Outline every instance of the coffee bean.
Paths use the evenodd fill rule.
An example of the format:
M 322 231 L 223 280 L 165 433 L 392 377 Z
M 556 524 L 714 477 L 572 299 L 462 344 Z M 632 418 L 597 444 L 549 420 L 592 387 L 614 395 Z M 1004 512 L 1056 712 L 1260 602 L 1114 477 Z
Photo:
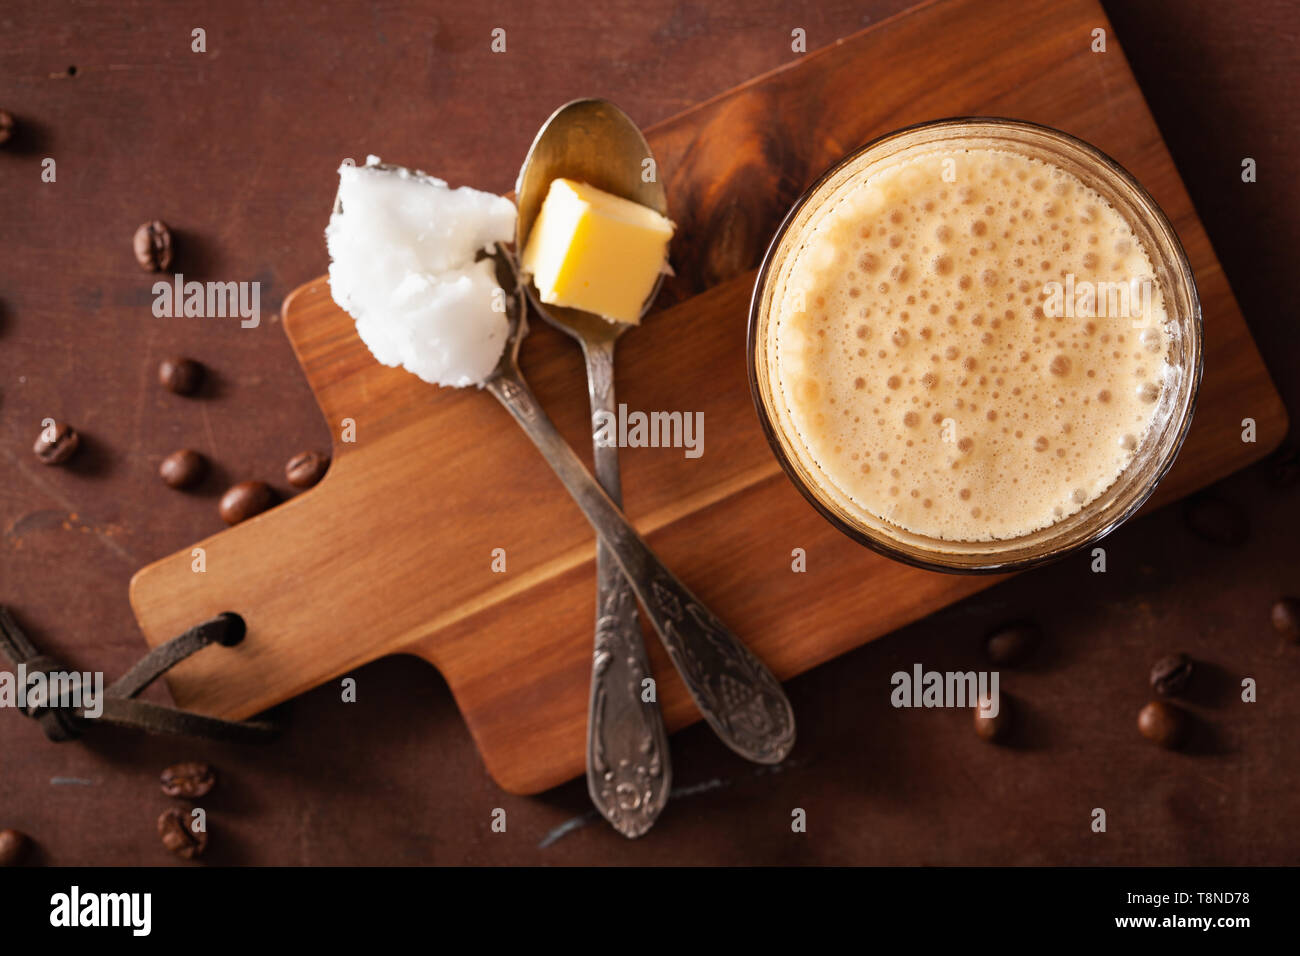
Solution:
M 1193 670 L 1193 661 L 1186 654 L 1179 653 L 1163 657 L 1153 665 L 1150 674 L 1150 686 L 1160 696 L 1177 696 L 1185 690 L 1191 678 Z
M 133 247 L 136 258 L 141 267 L 148 271 L 158 272 L 167 269 L 172 259 L 172 239 L 168 227 L 161 221 L 156 220 L 140 225 L 134 234 Z
M 171 808 L 158 817 L 157 827 L 159 835 L 165 848 L 183 859 L 194 859 L 202 854 L 208 844 L 208 835 L 206 830 L 195 832 L 193 828 L 193 818 L 189 809 Z
M 1183 736 L 1185 720 L 1182 710 L 1163 701 L 1150 701 L 1138 714 L 1138 728 L 1141 734 L 1161 747 L 1174 748 L 1179 744 Z
M 57 423 L 42 429 L 33 447 L 34 454 L 45 465 L 59 465 L 69 460 L 79 447 L 80 437 L 75 429 L 65 423 Z
M 216 784 L 216 772 L 208 765 L 201 762 L 184 762 L 167 768 L 161 775 L 161 785 L 163 793 L 168 796 L 189 799 L 197 799 L 207 795 Z
M 1227 547 L 1241 545 L 1248 538 L 1249 526 L 1245 514 L 1235 505 L 1223 499 L 1203 494 L 1190 499 L 1184 504 L 1183 514 L 1185 522 L 1194 535 L 1211 544 Z
M 0 830 L 0 867 L 16 866 L 20 863 L 30 842 L 29 838 L 22 832 L 11 828 Z
M 982 707 L 977 705 L 974 709 L 974 725 L 977 735 L 986 741 L 1000 741 L 1005 739 L 1009 733 L 1012 723 L 1012 710 L 1009 697 L 1004 694 L 998 694 L 998 711 L 996 715 L 986 717 L 982 712 Z M 981 698 L 978 704 L 982 705 L 986 702 L 985 698 Z
M 233 486 L 225 492 L 219 503 L 219 513 L 227 524 L 234 525 L 266 510 L 274 504 L 275 497 L 272 489 L 265 483 L 258 481 L 244 481 Z
M 1001 665 L 1012 665 L 1020 663 L 1030 655 L 1038 643 L 1039 633 L 1037 627 L 1027 622 L 1018 622 L 1003 627 L 989 635 L 986 641 L 986 649 L 988 657 L 993 663 Z
M 162 460 L 159 469 L 159 475 L 163 482 L 174 489 L 183 489 L 191 487 L 201 481 L 206 471 L 206 459 L 199 453 L 189 449 L 183 449 L 172 453 Z
M 310 488 L 320 481 L 330 464 L 330 458 L 315 452 L 303 452 L 291 458 L 285 466 L 285 473 L 287 481 L 296 488 Z
M 14 116 L 5 110 L 0 110 L 0 145 L 6 142 L 12 137 L 15 124 Z
M 181 357 L 163 359 L 159 366 L 158 377 L 160 385 L 177 394 L 190 395 L 197 391 L 204 378 L 204 367 L 195 360 Z
M 1275 602 L 1271 611 L 1271 619 L 1273 627 L 1278 633 L 1292 642 L 1300 643 L 1300 601 L 1290 597 L 1284 597 Z

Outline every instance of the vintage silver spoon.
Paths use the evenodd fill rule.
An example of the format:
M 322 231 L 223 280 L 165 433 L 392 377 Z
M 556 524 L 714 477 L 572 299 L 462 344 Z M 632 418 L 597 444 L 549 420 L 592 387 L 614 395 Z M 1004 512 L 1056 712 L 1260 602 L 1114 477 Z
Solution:
M 606 546 L 598 540 L 595 642 L 587 730 L 587 782 L 592 802 L 615 828 L 628 837 L 639 837 L 651 827 L 667 801 L 671 785 L 671 762 L 662 718 L 656 700 L 645 701 L 643 682 L 650 674 L 634 592 Z M 667 195 L 657 176 L 643 177 L 643 162 L 652 155 L 637 126 L 617 106 L 602 100 L 583 98 L 556 109 L 539 131 L 521 168 L 516 187 L 517 221 L 514 247 L 520 255 L 553 179 L 564 177 L 631 199 L 667 216 Z M 525 276 L 520 280 L 535 310 L 545 321 L 575 338 L 584 349 L 593 429 L 599 413 L 614 413 L 614 354 L 616 339 L 631 327 L 582 310 L 542 304 L 533 283 Z M 612 501 L 621 506 L 622 499 L 617 446 L 596 441 L 593 433 L 594 474 Z M 661 284 L 657 281 L 641 309 L 644 316 Z

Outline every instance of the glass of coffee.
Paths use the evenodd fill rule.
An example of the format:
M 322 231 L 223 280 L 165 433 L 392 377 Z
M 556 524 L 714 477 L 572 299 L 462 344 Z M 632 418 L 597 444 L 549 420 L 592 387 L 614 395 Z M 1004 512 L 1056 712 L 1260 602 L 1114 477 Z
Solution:
M 1202 318 L 1193 274 L 1171 223 L 1136 179 L 1096 148 L 1055 129 L 1003 118 L 962 118 L 913 126 L 872 141 L 829 170 L 797 201 L 771 243 L 759 273 L 749 316 L 748 353 L 751 389 L 762 426 L 779 461 L 802 494 L 835 526 L 862 544 L 909 564 L 950 572 L 1006 572 L 1045 563 L 1096 541 L 1137 511 L 1172 465 L 1191 422 L 1202 366 Z

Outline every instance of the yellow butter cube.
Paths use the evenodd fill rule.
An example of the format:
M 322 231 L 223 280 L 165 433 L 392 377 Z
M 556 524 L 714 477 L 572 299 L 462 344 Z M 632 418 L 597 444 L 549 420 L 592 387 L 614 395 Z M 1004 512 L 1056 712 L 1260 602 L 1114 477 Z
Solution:
M 638 323 L 644 303 L 666 263 L 668 244 L 674 230 L 672 222 L 652 209 L 585 184 L 562 178 L 553 181 L 526 242 L 521 262 L 523 272 L 530 273 L 543 303 L 585 310 L 619 322 Z

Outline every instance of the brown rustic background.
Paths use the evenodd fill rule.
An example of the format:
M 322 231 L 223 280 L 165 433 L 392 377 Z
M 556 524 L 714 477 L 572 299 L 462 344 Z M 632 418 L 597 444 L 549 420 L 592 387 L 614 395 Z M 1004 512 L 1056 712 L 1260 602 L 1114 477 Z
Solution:
M 324 271 L 323 230 L 339 158 L 373 152 L 484 188 L 507 191 L 535 127 L 555 105 L 578 95 L 608 95 L 645 126 L 791 59 L 789 30 L 803 26 L 814 49 L 907 7 L 907 2 L 518 4 L 495 10 L 457 4 L 219 3 L 15 4 L 0 12 L 0 105 L 20 118 L 21 134 L 0 151 L 0 594 L 39 644 L 77 667 L 118 674 L 145 650 L 125 597 L 134 570 L 220 528 L 215 501 L 225 480 L 281 477 L 284 459 L 303 448 L 328 446 L 327 432 L 273 312 L 290 288 Z M 157 772 L 176 759 L 210 759 L 223 775 L 208 807 L 212 863 L 1300 863 L 1300 750 L 1295 741 L 1300 648 L 1279 641 L 1266 620 L 1274 597 L 1300 591 L 1300 489 L 1274 459 L 1223 481 L 1211 494 L 1244 513 L 1252 530 L 1242 547 L 1215 547 L 1192 535 L 1176 505 L 1133 523 L 1109 539 L 1110 573 L 1093 576 L 1082 558 L 1023 576 L 791 682 L 801 739 L 791 763 L 776 773 L 744 764 L 699 725 L 672 738 L 677 795 L 650 836 L 632 845 L 592 819 L 581 779 L 534 799 L 505 795 L 489 780 L 439 675 L 414 659 L 385 659 L 358 672 L 359 703 L 342 705 L 333 686 L 291 702 L 287 735 L 263 749 L 99 732 L 80 743 L 48 744 L 36 724 L 0 711 L 0 823 L 34 835 L 39 863 L 165 864 L 153 821 L 169 802 L 157 791 Z M 1300 409 L 1300 343 L 1288 288 L 1300 235 L 1298 13 L 1288 0 L 1239 5 L 1163 0 L 1105 4 L 1289 410 Z M 1029 667 L 1002 675 L 1023 720 L 1009 747 L 991 748 L 974 737 L 967 712 L 892 710 L 888 675 L 917 661 L 937 670 L 979 667 L 986 629 L 1021 615 L 1038 620 L 1047 640 Z M 164 218 L 178 233 L 177 269 L 189 278 L 261 281 L 263 326 L 244 331 L 235 320 L 154 319 L 151 282 L 132 261 L 129 236 L 141 220 Z M 1133 730 L 1151 661 L 1179 649 L 1201 661 L 1192 701 L 1196 728 L 1187 753 L 1157 752 Z M 206 451 L 220 470 L 196 496 L 167 492 L 154 476 L 159 458 L 182 444 Z M 88 441 L 69 470 L 41 467 L 28 450 L 47 414 L 76 424 Z M 158 389 L 156 362 L 171 353 L 193 354 L 215 373 L 210 395 L 187 401 Z M 488 53 L 490 30 L 507 28 L 509 53 Z M 809 833 L 790 834 L 790 808 L 808 810 Z M 1258 680 L 1259 703 L 1238 701 L 1242 676 Z M 1241 157 L 1258 160 L 1259 182 L 1240 183 Z M 1107 808 L 1109 832 L 1090 833 L 1091 808 Z M 57 159 L 58 183 L 40 183 L 40 160 Z M 192 28 L 207 30 L 207 54 L 190 53 Z M 508 811 L 508 833 L 490 832 L 495 807 Z

